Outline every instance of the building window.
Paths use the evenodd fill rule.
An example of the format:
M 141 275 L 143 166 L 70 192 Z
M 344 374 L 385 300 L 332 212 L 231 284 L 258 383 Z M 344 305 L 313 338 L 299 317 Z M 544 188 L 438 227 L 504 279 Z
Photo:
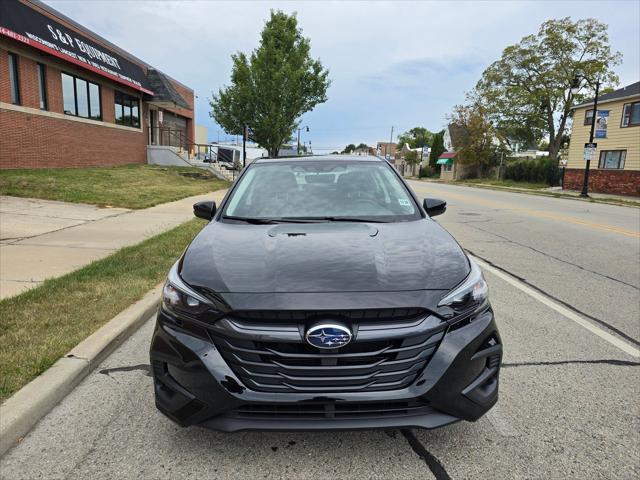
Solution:
M 611 150 L 609 151 L 601 151 L 600 155 L 599 166 L 600 169 L 623 169 L 625 161 L 626 155 L 626 150 Z
M 11 93 L 11 103 L 18 105 L 21 103 L 20 96 L 19 75 L 18 70 L 18 56 L 13 53 L 9 53 L 8 56 L 9 76 L 9 80 Z
M 140 127 L 140 117 L 139 98 L 117 91 L 115 91 L 115 120 L 116 124 L 134 127 Z
M 41 110 L 47 110 L 48 108 L 47 96 L 46 85 L 46 72 L 45 67 L 42 63 L 37 63 L 38 86 L 39 88 L 39 105 Z
M 586 110 L 585 115 L 584 121 L 584 125 L 591 125 L 592 123 L 593 114 L 594 110 L 592 109 L 588 109 L 590 110 Z
M 101 120 L 100 90 L 100 86 L 96 84 L 66 73 L 62 73 L 62 82 L 64 113 L 67 114 L 97 120 Z
M 623 105 L 623 111 L 621 127 L 635 126 L 640 125 L 640 102 L 635 102 Z

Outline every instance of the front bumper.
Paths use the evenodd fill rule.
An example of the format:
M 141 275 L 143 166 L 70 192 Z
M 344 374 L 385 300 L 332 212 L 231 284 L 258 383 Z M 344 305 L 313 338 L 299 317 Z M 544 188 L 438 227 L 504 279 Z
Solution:
M 212 340 L 216 331 L 185 321 L 179 321 L 163 311 L 159 312 L 150 352 L 157 409 L 182 426 L 197 425 L 223 431 L 256 430 L 345 430 L 380 428 L 436 428 L 461 420 L 475 421 L 495 404 L 498 398 L 498 383 L 502 346 L 491 308 L 483 312 L 458 323 L 442 326 L 439 341 L 427 364 L 410 384 L 402 388 L 382 391 L 268 392 L 249 388 L 234 372 Z

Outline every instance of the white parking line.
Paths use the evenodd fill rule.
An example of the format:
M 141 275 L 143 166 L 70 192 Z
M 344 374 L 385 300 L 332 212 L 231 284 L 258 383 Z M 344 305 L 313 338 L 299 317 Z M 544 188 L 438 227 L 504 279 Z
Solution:
M 613 335 L 583 318 L 564 306 L 552 300 L 520 281 L 479 259 L 470 255 L 482 269 L 490 272 L 526 294 L 569 319 L 626 353 L 636 358 L 640 357 L 640 351 L 625 341 Z

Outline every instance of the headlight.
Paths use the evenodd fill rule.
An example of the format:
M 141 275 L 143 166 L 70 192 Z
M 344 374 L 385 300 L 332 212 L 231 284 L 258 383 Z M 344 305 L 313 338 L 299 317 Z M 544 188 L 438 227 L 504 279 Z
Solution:
M 166 282 L 163 288 L 162 297 L 163 307 L 169 311 L 190 313 L 193 314 L 198 314 L 208 309 L 211 305 L 210 301 L 184 283 L 178 274 L 178 262 L 171 268 Z
M 461 313 L 472 310 L 477 310 L 485 306 L 488 301 L 488 286 L 479 267 L 474 261 L 470 259 L 471 271 L 467 278 L 463 282 L 440 301 L 437 307 L 449 307 L 457 313 Z

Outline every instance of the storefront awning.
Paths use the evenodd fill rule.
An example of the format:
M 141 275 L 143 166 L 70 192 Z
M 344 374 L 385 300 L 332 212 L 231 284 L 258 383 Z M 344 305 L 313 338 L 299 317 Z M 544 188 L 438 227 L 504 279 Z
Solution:
M 457 154 L 457 152 L 443 152 L 439 157 L 437 162 L 435 162 L 439 165 L 449 165 L 453 163 L 453 159 Z
M 100 75 L 148 94 L 153 95 L 143 67 L 131 61 L 120 54 L 99 44 L 53 20 L 25 4 L 18 1 L 0 1 L 0 36 L 4 36 L 20 42 L 91 71 Z

